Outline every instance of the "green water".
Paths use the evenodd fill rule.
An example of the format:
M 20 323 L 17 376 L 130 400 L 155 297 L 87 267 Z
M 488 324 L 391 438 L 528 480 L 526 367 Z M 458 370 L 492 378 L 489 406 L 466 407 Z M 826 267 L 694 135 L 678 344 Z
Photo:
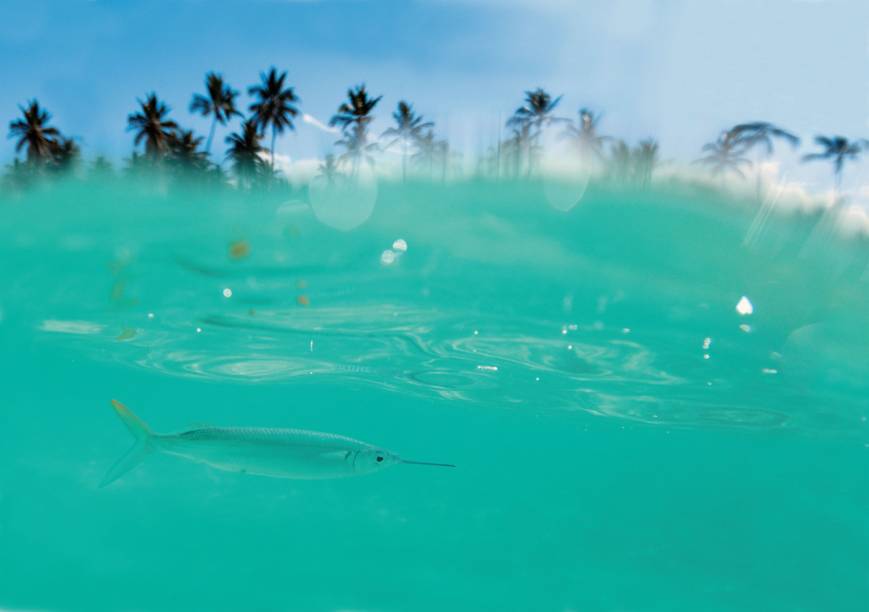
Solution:
M 866 610 L 869 605 L 869 312 L 868 246 L 839 236 L 826 216 L 775 213 L 691 189 L 635 193 L 590 187 L 577 207 L 562 213 L 547 205 L 546 191 L 539 183 L 380 184 L 371 218 L 352 232 L 335 231 L 312 216 L 305 192 L 259 196 L 181 188 L 156 182 L 56 185 L 0 198 L 0 356 L 3 386 L 0 420 L 0 608 L 54 610 Z M 456 463 L 456 469 L 401 465 L 365 477 L 317 481 L 280 480 L 232 473 L 158 454 L 103 490 L 97 484 L 132 441 L 108 403 L 114 397 L 126 403 L 158 432 L 180 431 L 198 424 L 304 428 L 353 436 L 415 459 Z M 380 259 L 398 238 L 408 245 L 389 265 Z M 736 312 L 744 295 L 753 313 Z

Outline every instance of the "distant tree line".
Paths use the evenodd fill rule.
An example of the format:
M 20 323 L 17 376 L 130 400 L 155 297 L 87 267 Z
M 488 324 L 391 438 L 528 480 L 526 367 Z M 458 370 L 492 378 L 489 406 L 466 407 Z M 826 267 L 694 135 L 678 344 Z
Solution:
M 260 82 L 246 89 L 251 101 L 245 114 L 239 107 L 239 93 L 216 72 L 206 73 L 203 93 L 193 94 L 188 111 L 211 120 L 207 138 L 199 135 L 170 118 L 171 110 L 154 92 L 137 101 L 137 109 L 127 116 L 127 130 L 132 133 L 134 149 L 123 170 L 132 173 L 158 170 L 216 184 L 234 183 L 244 190 L 281 180 L 275 164 L 276 138 L 294 130 L 300 102 L 294 87 L 287 83 L 287 72 L 271 68 L 260 75 Z M 616 183 L 647 187 L 661 163 L 659 142 L 649 137 L 633 145 L 600 132 L 601 115 L 583 106 L 574 120 L 556 115 L 561 99 L 539 88 L 525 92 L 524 100 L 505 123 L 509 133 L 479 159 L 478 172 L 491 177 L 528 177 L 538 173 L 547 145 L 545 134 L 563 143 L 584 164 L 601 168 L 604 177 Z M 376 153 L 388 150 L 400 155 L 401 178 L 405 180 L 410 169 L 424 176 L 446 178 L 453 155 L 446 140 L 435 137 L 434 124 L 416 112 L 412 103 L 401 99 L 392 115 L 393 125 L 377 138 L 371 135 L 371 124 L 381 96 L 372 96 L 363 84 L 350 88 L 328 124 L 339 129 L 338 155 L 327 155 L 319 170 L 329 178 L 343 172 L 356 173 L 362 164 L 374 164 Z M 81 166 L 81 149 L 77 141 L 51 124 L 51 114 L 35 99 L 20 107 L 20 116 L 9 123 L 9 137 L 15 140 L 16 157 L 7 168 L 4 179 L 11 186 L 20 186 L 38 178 L 67 173 Z M 796 149 L 801 143 L 796 135 L 771 123 L 758 121 L 737 124 L 703 146 L 697 162 L 717 177 L 745 177 L 745 170 L 772 156 L 776 142 L 782 142 Z M 840 191 L 845 162 L 857 160 L 869 147 L 867 140 L 833 136 L 818 136 L 813 140 L 820 150 L 803 155 L 803 161 L 825 161 L 831 164 L 836 192 Z M 222 161 L 211 156 L 216 126 L 228 126 L 237 121 L 237 127 L 225 138 L 226 150 Z M 114 171 L 106 157 L 95 157 L 89 171 L 106 176 Z

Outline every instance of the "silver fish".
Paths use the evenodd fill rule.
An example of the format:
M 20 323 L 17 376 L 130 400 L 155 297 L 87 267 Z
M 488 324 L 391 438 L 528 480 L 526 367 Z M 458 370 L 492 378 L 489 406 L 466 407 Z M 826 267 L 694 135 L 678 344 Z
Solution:
M 322 479 L 346 477 L 372 473 L 398 463 L 446 467 L 455 465 L 406 460 L 397 455 L 370 444 L 340 435 L 296 429 L 207 427 L 174 434 L 156 434 L 128 408 L 115 399 L 111 401 L 114 410 L 135 439 L 133 447 L 107 472 L 100 485 L 107 486 L 134 468 L 151 452 L 162 452 L 226 471 L 289 479 Z

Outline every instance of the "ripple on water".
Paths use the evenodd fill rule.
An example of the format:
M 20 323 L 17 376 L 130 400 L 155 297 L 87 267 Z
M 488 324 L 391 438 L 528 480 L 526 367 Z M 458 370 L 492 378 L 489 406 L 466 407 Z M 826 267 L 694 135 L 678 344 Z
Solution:
M 642 395 L 628 395 L 620 396 L 602 393 L 592 389 L 586 389 L 581 392 L 578 404 L 580 408 L 596 415 L 651 424 L 672 426 L 699 427 L 775 428 L 787 425 L 791 418 L 786 414 L 757 406 L 740 407 L 728 405 L 718 405 L 700 400 L 696 401 L 669 397 L 662 398 Z

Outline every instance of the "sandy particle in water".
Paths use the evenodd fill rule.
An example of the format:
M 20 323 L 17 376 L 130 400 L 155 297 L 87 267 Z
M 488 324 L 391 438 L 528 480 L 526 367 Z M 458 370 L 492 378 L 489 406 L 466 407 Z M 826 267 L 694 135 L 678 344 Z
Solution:
M 250 253 L 250 247 L 248 242 L 244 240 L 238 240 L 230 243 L 228 250 L 229 257 L 236 260 L 246 258 Z
M 305 294 L 297 296 L 296 301 L 298 305 L 303 306 L 308 306 L 310 305 L 310 301 L 308 297 Z
M 136 336 L 137 333 L 135 329 L 131 328 L 124 328 L 121 332 L 116 338 L 117 341 L 125 341 L 131 339 Z

